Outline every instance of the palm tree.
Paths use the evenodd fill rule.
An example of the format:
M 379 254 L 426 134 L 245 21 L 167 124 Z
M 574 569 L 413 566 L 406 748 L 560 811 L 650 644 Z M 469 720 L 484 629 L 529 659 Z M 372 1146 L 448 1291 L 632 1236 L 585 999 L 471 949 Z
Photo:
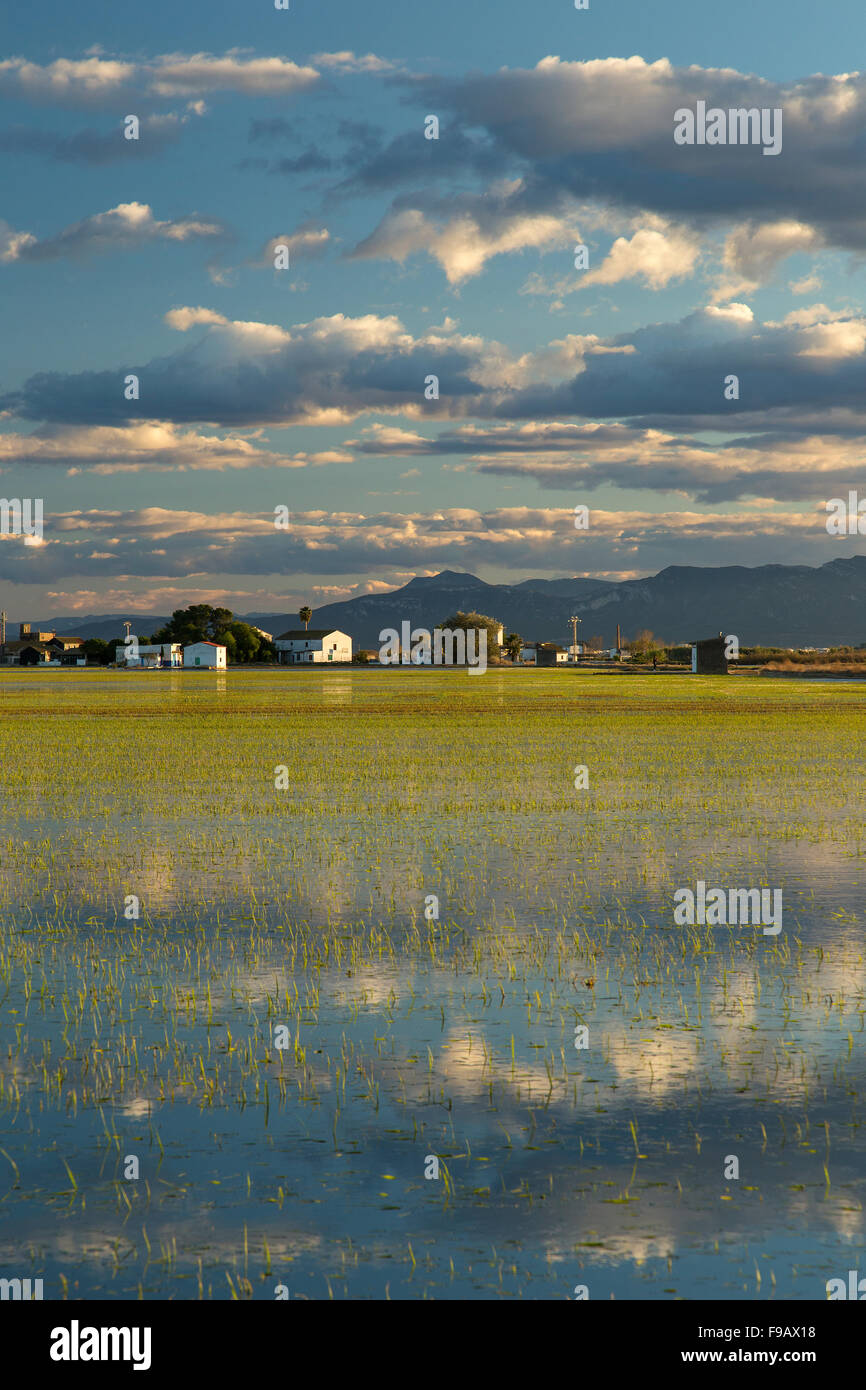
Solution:
M 300 620 L 304 622 L 305 630 L 307 630 L 309 622 L 312 617 L 312 610 L 307 606 L 300 608 L 299 615 Z
M 523 645 L 521 637 L 516 633 L 509 633 L 504 644 L 512 664 L 518 660 L 520 651 Z

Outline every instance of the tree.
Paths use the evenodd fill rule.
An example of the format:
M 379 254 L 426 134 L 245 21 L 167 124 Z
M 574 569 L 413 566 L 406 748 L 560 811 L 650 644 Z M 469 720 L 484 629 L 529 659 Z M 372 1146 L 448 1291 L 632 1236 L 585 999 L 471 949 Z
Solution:
M 514 664 L 519 658 L 520 652 L 523 645 L 523 641 L 519 634 L 512 632 L 507 635 L 504 645 L 510 659 Z
M 114 659 L 114 648 L 105 641 L 97 638 L 91 638 L 84 641 L 81 651 L 89 663 L 105 665 Z
M 604 637 L 600 634 L 595 634 L 586 639 L 586 649 L 589 651 L 598 652 L 603 650 L 604 644 Z
M 208 640 L 222 643 L 224 633 L 234 621 L 234 614 L 227 608 L 215 608 L 207 604 L 198 604 L 174 611 L 168 623 L 151 638 L 154 644 L 171 642 L 180 643 L 185 646 L 197 642 Z
M 248 663 L 256 659 L 261 643 L 261 638 L 257 631 L 249 625 L 240 621 L 234 621 L 227 630 L 226 636 L 230 636 L 234 638 L 236 653 L 235 659 L 242 663 Z
M 664 643 L 661 639 L 657 639 L 649 629 L 642 629 L 628 645 L 633 659 L 639 663 L 648 662 L 659 657 L 663 658 L 667 655 Z
M 311 608 L 304 606 L 299 610 L 299 617 L 302 622 L 304 622 L 305 630 L 307 630 L 309 622 L 313 616 Z
M 635 638 L 630 641 L 628 645 L 633 658 L 640 660 L 648 660 L 655 646 L 653 634 L 649 629 L 641 629 Z
M 479 630 L 486 636 L 486 657 L 488 666 L 499 661 L 499 632 L 502 626 L 496 619 L 473 611 L 468 613 L 460 611 L 440 624 L 441 629 L 461 630 L 467 631 L 472 629 Z

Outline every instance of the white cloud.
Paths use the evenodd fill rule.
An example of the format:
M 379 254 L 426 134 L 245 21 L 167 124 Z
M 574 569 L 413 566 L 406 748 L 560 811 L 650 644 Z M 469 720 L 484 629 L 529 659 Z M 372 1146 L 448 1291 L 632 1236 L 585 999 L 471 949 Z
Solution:
M 828 323 L 856 318 L 851 309 L 832 310 L 822 303 L 817 303 L 809 306 L 792 310 L 784 316 L 781 322 L 781 326 L 807 327 L 820 323 Z M 779 326 L 771 321 L 767 321 L 767 327 Z
M 109 97 L 133 81 L 137 68 L 135 64 L 95 56 L 82 60 L 58 59 L 44 67 L 21 58 L 12 58 L 0 62 L 0 91 L 37 100 L 98 99 Z
M 788 288 L 792 293 L 799 294 L 806 294 L 815 292 L 821 288 L 822 282 L 819 276 L 813 273 L 798 280 L 789 282 Z
M 30 233 L 14 231 L 6 222 L 0 220 L 0 262 L 11 262 L 20 259 L 28 246 L 35 245 L 38 239 Z
M 190 307 L 184 306 L 168 311 L 164 316 L 164 323 L 178 331 L 184 332 L 199 324 L 217 324 L 225 326 L 230 322 L 225 316 L 205 307 Z
M 199 97 L 211 92 L 232 92 L 255 96 L 288 96 L 308 89 L 322 80 L 318 70 L 277 57 L 251 58 L 232 52 L 220 57 L 206 53 L 162 55 L 148 62 L 131 62 L 92 56 L 82 60 L 58 59 L 44 66 L 16 57 L 0 62 L 0 93 L 33 100 L 77 104 L 107 104 L 124 92 L 161 97 Z
M 456 285 L 479 274 L 491 257 L 532 248 L 542 250 L 558 245 L 567 246 L 575 234 L 569 223 L 561 217 L 547 213 L 520 212 L 513 204 L 516 189 L 512 188 L 500 202 L 484 209 L 482 199 L 475 199 L 473 208 L 455 212 L 453 216 L 429 216 L 419 208 L 391 209 L 375 230 L 350 253 L 350 259 L 388 259 L 403 263 L 411 254 L 427 253 L 441 265 L 449 282 Z
M 331 234 L 327 228 L 321 227 L 304 226 L 292 232 L 275 236 L 266 243 L 259 260 L 255 263 L 272 269 L 277 246 L 286 246 L 289 251 L 290 263 L 297 259 L 311 259 L 320 255 L 326 250 L 331 239 Z
M 221 224 L 193 218 L 161 221 L 155 219 L 149 205 L 136 202 L 118 204 L 115 208 L 84 219 L 41 241 L 30 233 L 15 233 L 4 224 L 0 225 L 0 261 L 38 261 L 132 249 L 155 240 L 181 241 L 221 236 L 224 230 Z
M 833 310 L 821 302 L 789 311 L 780 323 L 767 322 L 767 328 L 792 328 L 798 330 L 797 339 L 801 345 L 795 354 L 800 357 L 839 359 L 861 356 L 866 348 L 866 318 L 857 316 L 850 308 Z
M 616 239 L 601 266 L 578 274 L 577 288 L 581 289 L 595 284 L 606 285 L 616 284 L 628 279 L 640 278 L 653 290 L 663 289 L 673 280 L 687 277 L 693 274 L 700 252 L 700 240 L 696 233 L 679 228 L 669 227 L 645 227 L 636 231 L 630 239 L 622 236 Z
M 706 307 L 704 311 L 707 317 L 739 323 L 751 323 L 754 319 L 754 313 L 747 304 L 740 302 L 733 302 L 721 306 L 711 305 Z
M 0 434 L 0 464 L 16 464 L 65 466 L 73 476 L 84 469 L 101 474 L 124 472 L 244 469 L 259 467 L 297 468 L 352 461 L 353 455 L 343 448 L 286 455 L 262 447 L 241 435 L 208 435 L 167 422 L 155 421 L 137 421 L 125 426 L 63 426 L 45 427 L 28 435 L 10 433 Z
M 806 357 L 836 359 L 862 356 L 866 347 L 866 319 L 852 319 L 845 322 L 817 324 L 804 330 L 802 334 L 805 345 L 796 355 Z
M 364 55 L 357 55 L 348 49 L 336 52 L 323 52 L 312 55 L 311 61 L 320 67 L 337 69 L 342 72 L 359 73 L 377 73 L 393 71 L 396 65 L 371 53 Z
M 781 219 L 761 224 L 751 221 L 740 224 L 729 233 L 724 244 L 722 258 L 725 274 L 713 293 L 714 302 L 730 299 L 739 294 L 751 294 L 770 279 L 781 261 L 796 252 L 815 252 L 825 245 L 824 235 L 814 227 L 796 219 Z

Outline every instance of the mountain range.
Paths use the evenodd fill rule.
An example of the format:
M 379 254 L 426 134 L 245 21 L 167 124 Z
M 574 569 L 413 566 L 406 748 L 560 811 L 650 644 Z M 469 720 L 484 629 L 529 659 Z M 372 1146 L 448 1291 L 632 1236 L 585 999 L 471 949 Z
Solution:
M 432 577 L 416 577 L 398 590 L 376 595 L 365 595 L 315 608 L 310 627 L 337 627 L 352 636 L 356 647 L 378 647 L 380 630 L 409 621 L 413 627 L 432 629 L 458 610 L 481 612 L 502 622 L 507 632 L 518 631 L 525 640 L 553 640 L 565 645 L 571 640 L 571 614 L 580 617 L 579 638 L 601 635 L 605 645 L 614 645 L 618 623 L 624 640 L 647 628 L 667 644 L 726 633 L 736 634 L 742 645 L 815 646 L 863 643 L 866 638 L 866 555 L 831 560 L 820 567 L 775 565 L 755 567 L 668 567 L 652 577 L 617 582 L 592 578 L 528 579 L 516 584 L 490 584 L 471 574 L 446 570 Z M 32 628 L 108 640 L 121 634 L 128 618 L 139 633 L 148 635 L 167 622 L 167 615 L 125 613 L 31 620 Z M 287 629 L 301 626 L 296 613 L 257 613 L 236 615 L 276 635 Z M 17 622 L 7 623 L 7 636 L 17 636 Z

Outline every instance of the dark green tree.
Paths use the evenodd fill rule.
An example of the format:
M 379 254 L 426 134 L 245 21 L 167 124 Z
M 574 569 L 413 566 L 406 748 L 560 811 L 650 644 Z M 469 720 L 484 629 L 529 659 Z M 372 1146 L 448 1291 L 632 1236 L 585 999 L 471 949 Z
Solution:
M 235 620 L 224 630 L 220 640 L 227 645 L 227 660 L 239 664 L 247 664 L 258 660 L 263 641 L 261 636 L 255 628 L 239 620 Z M 231 640 L 231 649 L 228 648 Z
M 105 665 L 114 660 L 114 646 L 101 639 L 91 638 L 84 641 L 81 651 L 89 663 Z
M 520 651 L 523 645 L 523 640 L 518 633 L 512 632 L 507 635 L 504 645 L 510 659 L 512 663 L 516 663 L 519 659 Z
M 487 665 L 498 663 L 500 659 L 498 635 L 502 625 L 494 618 L 475 612 L 467 612 L 459 611 L 440 624 L 441 628 L 454 630 L 461 629 L 465 630 L 476 629 L 486 634 L 487 652 Z
M 152 643 L 176 642 L 185 646 L 199 641 L 216 641 L 222 643 L 224 634 L 234 621 L 234 616 L 230 609 L 203 604 L 196 604 L 184 609 L 175 610 L 169 622 L 152 637 Z

